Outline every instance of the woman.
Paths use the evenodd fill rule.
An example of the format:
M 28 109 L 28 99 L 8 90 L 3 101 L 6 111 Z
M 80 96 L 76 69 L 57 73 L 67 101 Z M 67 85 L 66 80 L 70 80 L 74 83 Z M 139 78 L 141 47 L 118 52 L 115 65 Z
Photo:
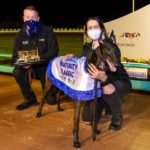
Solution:
M 88 37 L 93 41 L 89 43 L 85 43 L 83 49 L 83 56 L 87 56 L 87 62 L 90 55 L 94 57 L 93 52 L 97 52 L 96 51 L 100 52 L 101 60 L 103 60 L 106 62 L 101 66 L 103 66 L 101 69 L 91 63 L 88 66 L 88 73 L 89 71 L 91 77 L 97 80 L 100 80 L 101 84 L 102 92 L 102 100 L 99 100 L 98 107 L 98 113 L 97 117 L 101 115 L 103 105 L 103 101 L 104 101 L 110 106 L 112 113 L 112 119 L 111 123 L 109 127 L 110 130 L 118 130 L 121 128 L 122 124 L 122 116 L 121 103 L 122 97 L 128 95 L 131 89 L 131 83 L 128 75 L 120 61 L 120 57 L 121 57 L 120 51 L 116 44 L 115 44 L 108 42 L 113 48 L 114 57 L 111 57 L 115 59 L 105 59 L 107 54 L 108 54 L 108 50 L 107 46 L 105 46 L 108 40 L 106 33 L 105 27 L 102 20 L 98 17 L 92 17 L 87 20 L 87 21 L 85 25 L 85 32 Z M 91 112 L 93 105 L 93 101 L 89 101 L 84 103 L 86 104 L 83 106 L 82 117 L 83 121 L 87 122 L 91 122 L 92 121 Z M 67 57 L 71 56 L 73 55 L 69 55 Z

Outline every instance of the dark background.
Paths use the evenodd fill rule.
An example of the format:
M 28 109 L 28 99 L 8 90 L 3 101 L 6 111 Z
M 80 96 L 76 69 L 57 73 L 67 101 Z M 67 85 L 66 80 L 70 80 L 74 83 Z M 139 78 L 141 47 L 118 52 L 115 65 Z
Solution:
M 42 22 L 50 26 L 57 27 L 80 27 L 84 25 L 85 21 L 88 17 L 98 15 L 102 17 L 105 23 L 106 22 L 128 14 L 132 12 L 132 0 L 85 0 L 87 1 L 79 0 L 81 1 L 73 0 L 68 1 L 54 0 L 15 0 L 9 1 L 5 0 L 1 0 L 0 5 L 0 28 L 10 27 L 11 28 L 17 28 L 21 27 L 22 23 L 22 12 L 25 6 L 29 5 L 33 5 L 37 7 L 38 8 L 41 19 Z M 150 0 L 135 0 L 135 10 L 147 5 L 150 4 Z

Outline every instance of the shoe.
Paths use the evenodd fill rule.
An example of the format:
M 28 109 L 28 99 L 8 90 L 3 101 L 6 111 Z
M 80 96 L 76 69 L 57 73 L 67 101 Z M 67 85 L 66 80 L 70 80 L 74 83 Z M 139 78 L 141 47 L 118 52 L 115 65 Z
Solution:
M 86 121 L 82 121 L 83 123 L 83 124 L 87 125 L 91 125 L 91 122 Z
M 121 116 L 120 119 L 116 121 L 112 120 L 112 121 L 109 127 L 109 130 L 120 130 L 122 126 L 122 122 L 123 120 Z
M 26 101 L 22 103 L 17 106 L 16 105 L 16 110 L 23 110 L 33 105 L 37 105 L 39 103 L 35 100 L 31 101 Z

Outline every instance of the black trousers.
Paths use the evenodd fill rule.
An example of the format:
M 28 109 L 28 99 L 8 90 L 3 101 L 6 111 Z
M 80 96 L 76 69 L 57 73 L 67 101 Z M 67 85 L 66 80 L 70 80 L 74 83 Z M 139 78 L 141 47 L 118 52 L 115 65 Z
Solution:
M 118 80 L 112 83 L 115 86 L 116 90 L 115 92 L 109 95 L 104 95 L 104 93 L 100 99 L 99 97 L 97 108 L 98 106 L 97 116 L 98 116 L 97 120 L 98 118 L 98 121 L 101 116 L 101 114 L 103 110 L 107 103 L 110 107 L 112 112 L 112 115 L 113 119 L 122 116 L 122 110 L 121 108 L 122 98 L 130 93 L 131 89 L 131 84 L 130 80 Z M 83 106 L 82 116 L 82 120 L 87 122 L 92 121 L 92 117 L 91 116 L 93 109 L 93 102 L 94 102 L 92 99 L 91 101 L 87 101 Z
M 32 89 L 31 84 L 29 80 L 29 69 L 25 69 L 22 67 L 15 67 L 13 71 L 13 75 L 21 90 L 23 96 L 26 102 L 27 101 L 37 100 L 36 96 L 33 90 Z M 42 89 L 44 89 L 45 81 L 45 77 L 46 73 L 47 65 L 40 65 L 36 66 L 32 66 L 32 68 L 30 68 L 32 78 L 37 79 L 39 79 L 41 83 Z

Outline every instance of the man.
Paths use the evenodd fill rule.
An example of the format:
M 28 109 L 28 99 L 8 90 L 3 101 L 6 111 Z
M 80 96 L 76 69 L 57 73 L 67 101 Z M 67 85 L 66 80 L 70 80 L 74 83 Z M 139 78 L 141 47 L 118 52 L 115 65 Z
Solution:
M 58 52 L 59 50 L 57 40 L 51 28 L 39 22 L 40 18 L 38 14 L 38 10 L 34 7 L 32 6 L 28 6 L 24 9 L 23 14 L 23 18 L 24 24 L 23 26 L 17 35 L 14 45 L 13 52 L 13 63 L 15 63 L 19 59 L 18 50 L 19 52 L 27 51 L 36 50 L 40 58 L 40 60 L 44 60 L 45 63 L 29 65 L 19 65 L 14 68 L 13 73 L 14 76 L 18 84 L 19 85 L 24 98 L 24 102 L 20 104 L 15 108 L 18 110 L 23 110 L 29 107 L 30 106 L 38 104 L 36 96 L 31 87 L 30 79 L 30 75 L 35 77 L 35 79 L 39 79 L 43 88 L 44 88 L 45 82 L 45 77 L 47 66 L 49 61 L 55 57 L 58 56 Z

